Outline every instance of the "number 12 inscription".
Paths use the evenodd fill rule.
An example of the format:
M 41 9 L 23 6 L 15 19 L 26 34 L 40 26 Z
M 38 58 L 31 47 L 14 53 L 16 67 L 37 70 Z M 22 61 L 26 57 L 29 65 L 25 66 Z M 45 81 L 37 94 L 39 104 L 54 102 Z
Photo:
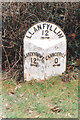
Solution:
M 49 36 L 49 31 L 47 30 L 42 30 L 42 36 Z
M 31 64 L 29 65 L 34 66 L 36 66 L 37 68 L 38 64 L 37 59 L 35 58 L 31 58 Z

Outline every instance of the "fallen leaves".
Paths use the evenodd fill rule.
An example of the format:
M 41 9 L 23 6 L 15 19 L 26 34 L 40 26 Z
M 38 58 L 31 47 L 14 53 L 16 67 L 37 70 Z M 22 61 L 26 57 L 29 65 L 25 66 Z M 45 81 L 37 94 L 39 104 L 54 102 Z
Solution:
M 20 97 L 23 97 L 25 95 L 26 91 L 21 94 L 20 93 Z
M 63 87 L 62 90 L 64 90 L 68 87 Z
M 69 112 L 68 115 L 70 118 L 72 117 Z
M 50 104 L 49 106 L 52 114 L 54 114 L 56 112 L 61 112 L 63 110 L 61 109 L 56 105 L 54 105 Z
M 52 81 L 52 85 L 54 85 L 54 81 Z
M 6 107 L 6 109 L 10 109 L 10 107 Z
M 38 97 L 39 97 L 40 94 L 35 95 Z
M 72 117 L 70 113 L 68 113 L 64 116 L 71 118 Z
M 68 101 L 72 103 L 72 100 L 71 99 Z
M 8 93 L 9 96 L 13 96 L 14 94 L 14 92 L 12 92 Z
M 58 112 L 63 111 L 61 109 L 57 108 L 52 108 L 51 110 L 54 112 Z
M 30 115 L 32 113 L 34 112 L 31 110 L 29 110 Z
M 51 111 L 52 114 L 55 114 L 55 112 Z
M 7 104 L 6 102 L 5 106 L 7 110 L 11 108 L 13 106 L 11 104 Z
M 41 115 L 37 115 L 36 117 L 35 115 L 35 118 L 39 118 L 40 116 Z
M 19 88 L 21 88 L 21 85 L 17 85 L 14 90 L 15 91 Z
M 78 112 L 77 103 L 77 99 L 79 98 L 76 99 L 78 87 L 76 82 L 78 82 L 79 81 L 74 81 L 69 84 L 63 83 L 59 78 L 60 82 L 55 81 L 52 79 L 49 84 L 44 84 L 42 87 L 47 86 L 47 87 L 44 91 L 43 88 L 41 92 L 41 86 L 39 86 L 39 83 L 34 84 L 35 86 L 34 88 L 32 85 L 24 84 L 21 83 L 21 86 L 16 85 L 7 83 L 7 86 L 11 86 L 2 90 L 4 90 L 3 92 L 9 93 L 9 95 L 7 94 L 3 94 L 4 96 L 3 95 L 4 102 L 3 100 L 5 111 L 6 111 L 5 115 L 7 115 L 9 112 L 13 114 L 17 114 L 16 111 L 18 108 L 20 111 L 21 116 L 22 114 L 22 108 L 25 113 L 25 116 L 36 118 L 41 117 L 47 116 L 46 115 L 50 117 L 54 117 L 56 116 L 61 117 L 62 115 L 67 118 L 77 116 L 77 110 Z M 50 84 L 54 87 L 47 89 Z M 55 85 L 52 85 L 52 81 L 56 82 L 55 83 Z M 35 108 L 35 103 L 39 103 L 36 106 Z M 6 84 L 6 80 L 4 84 L 5 86 Z M 5 106 L 5 103 L 9 104 Z M 57 85 L 59 87 L 56 87 L 56 83 Z M 12 107 L 9 105 L 12 104 Z M 44 95 L 46 96 L 44 99 Z M 69 112 L 71 114 L 68 114 Z M 4 98 L 6 97 L 7 99 Z M 67 113 L 67 116 L 64 115 L 66 115 Z M 69 99 L 68 97 L 69 95 Z M 74 104 L 73 102 L 74 100 Z M 11 96 L 13 97 L 10 97 Z M 28 109 L 30 110 L 27 110 Z
M 14 96 L 15 92 L 18 88 L 21 88 L 21 85 L 15 85 L 17 86 L 13 89 L 10 90 L 12 91 L 7 94 L 10 96 Z M 23 95 L 22 94 L 22 96 L 23 96 Z
M 31 114 L 32 112 L 33 114 L 33 111 L 29 109 L 27 109 L 26 112 Z
M 55 107 L 50 109 L 54 112 L 59 112 L 63 110 L 61 109 L 56 106 Z

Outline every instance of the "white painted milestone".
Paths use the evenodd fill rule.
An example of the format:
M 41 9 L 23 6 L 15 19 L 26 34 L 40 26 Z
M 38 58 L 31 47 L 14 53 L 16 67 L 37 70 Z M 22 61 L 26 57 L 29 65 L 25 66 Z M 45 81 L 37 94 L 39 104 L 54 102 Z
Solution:
M 24 80 L 27 81 L 32 80 L 30 79 L 44 80 L 44 78 L 48 78 L 52 76 L 61 75 L 66 69 L 66 37 L 62 30 L 61 31 L 60 27 L 52 23 L 46 22 L 41 22 L 32 26 L 27 32 L 24 38 Z

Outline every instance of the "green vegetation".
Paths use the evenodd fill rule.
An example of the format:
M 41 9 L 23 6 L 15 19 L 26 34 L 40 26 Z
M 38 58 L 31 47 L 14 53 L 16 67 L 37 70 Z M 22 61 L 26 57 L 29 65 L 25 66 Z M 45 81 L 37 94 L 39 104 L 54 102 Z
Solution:
M 78 80 L 72 80 L 69 82 L 63 82 L 61 81 L 61 77 L 57 76 L 59 77 L 53 77 L 48 80 L 43 81 L 41 82 L 37 82 L 33 80 L 28 82 L 25 82 L 17 84 L 12 80 L 13 81 L 7 80 L 2 82 L 3 87 L 2 88 L 2 99 L 3 117 L 6 118 L 78 118 Z

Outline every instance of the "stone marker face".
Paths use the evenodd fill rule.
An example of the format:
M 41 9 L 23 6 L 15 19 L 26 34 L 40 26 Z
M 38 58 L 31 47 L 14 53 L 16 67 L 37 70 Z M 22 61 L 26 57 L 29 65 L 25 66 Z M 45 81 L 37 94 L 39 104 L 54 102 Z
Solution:
M 46 22 L 40 22 L 40 23 L 33 25 L 27 32 L 24 38 L 24 80 L 27 81 L 32 80 L 30 79 L 44 80 L 44 78 L 47 78 L 51 76 L 60 75 L 66 70 L 66 38 L 62 30 L 56 25 L 52 23 Z

